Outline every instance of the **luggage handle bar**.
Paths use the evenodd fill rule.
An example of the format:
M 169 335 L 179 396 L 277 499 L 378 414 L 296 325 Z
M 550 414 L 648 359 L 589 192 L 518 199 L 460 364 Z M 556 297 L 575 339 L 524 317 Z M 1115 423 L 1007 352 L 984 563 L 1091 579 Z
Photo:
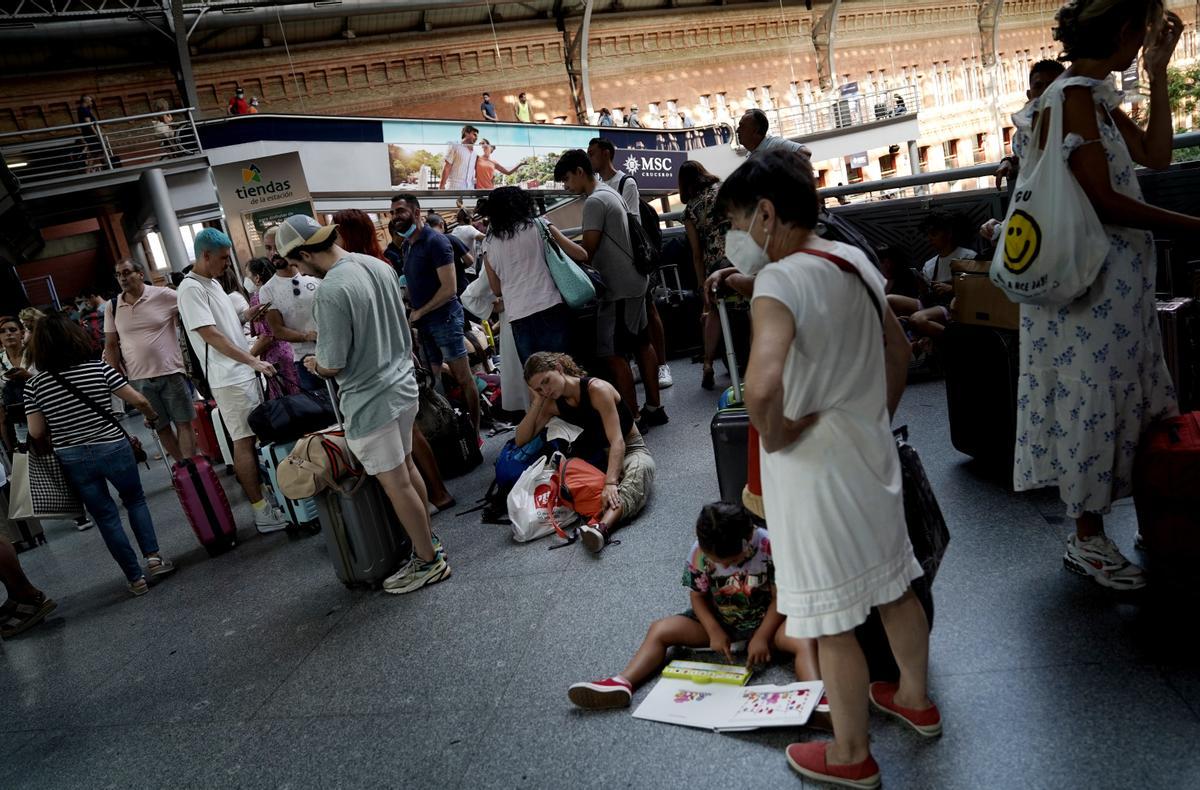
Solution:
M 738 369 L 732 334 L 725 299 L 715 295 L 718 312 L 726 353 L 726 362 L 731 379 L 734 396 L 737 402 L 743 402 L 743 387 L 740 374 Z
M 336 392 L 335 392 L 333 379 L 325 379 L 326 386 L 330 397 L 338 428 L 344 435 L 345 431 L 342 415 Z M 356 474 L 360 480 L 366 476 L 365 469 L 359 462 L 357 470 L 354 465 L 358 462 L 350 448 L 347 439 L 347 456 L 350 463 L 351 471 Z

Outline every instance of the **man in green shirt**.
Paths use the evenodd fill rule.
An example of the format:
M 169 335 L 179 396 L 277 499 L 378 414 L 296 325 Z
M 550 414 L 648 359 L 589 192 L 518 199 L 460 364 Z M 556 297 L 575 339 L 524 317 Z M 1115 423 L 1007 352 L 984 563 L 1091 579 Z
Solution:
M 379 481 L 415 549 L 412 560 L 382 584 L 386 592 L 403 594 L 450 577 L 450 569 L 440 543 L 435 544 L 431 531 L 427 491 L 411 457 L 413 425 L 418 411 L 418 391 L 412 360 L 411 335 L 396 275 L 388 264 L 371 256 L 347 252 L 337 244 L 336 225 L 322 226 L 311 217 L 297 214 L 279 226 L 276 237 L 279 253 L 322 281 L 315 298 L 314 311 L 318 335 L 316 353 L 303 359 L 306 368 L 320 377 L 336 379 L 340 388 L 339 401 L 344 417 L 347 444 L 366 472 Z
M 517 121 L 523 123 L 532 123 L 531 109 L 527 99 L 527 93 L 521 92 L 518 97 L 518 101 L 515 108 L 515 113 Z

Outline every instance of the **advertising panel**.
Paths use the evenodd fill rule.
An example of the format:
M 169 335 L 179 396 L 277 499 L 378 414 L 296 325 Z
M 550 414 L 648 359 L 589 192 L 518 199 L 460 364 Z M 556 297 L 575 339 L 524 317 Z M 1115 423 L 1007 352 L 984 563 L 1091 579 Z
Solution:
M 228 225 L 238 259 L 244 262 L 257 255 L 266 254 L 262 244 L 262 234 L 268 228 L 295 214 L 314 214 L 311 197 L 299 154 L 291 152 L 228 163 L 214 166 L 213 171 L 221 204 L 230 220 Z

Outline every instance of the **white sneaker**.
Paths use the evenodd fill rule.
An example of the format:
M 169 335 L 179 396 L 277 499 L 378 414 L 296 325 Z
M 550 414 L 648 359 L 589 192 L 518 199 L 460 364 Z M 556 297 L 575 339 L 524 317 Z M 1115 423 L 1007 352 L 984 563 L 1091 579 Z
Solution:
M 75 526 L 78 531 L 85 531 L 93 527 L 95 523 L 88 517 L 86 516 L 76 521 Z
M 1102 586 L 1119 590 L 1137 590 L 1146 586 L 1146 579 L 1143 569 L 1127 560 L 1111 540 L 1104 534 L 1081 540 L 1073 533 L 1069 538 L 1063 560 L 1065 568 L 1080 575 L 1089 576 Z
M 659 366 L 658 371 L 658 385 L 660 389 L 670 388 L 673 384 L 673 379 L 668 365 L 664 364 Z
M 266 534 L 287 529 L 289 523 L 285 515 L 281 509 L 276 506 L 269 506 L 255 513 L 254 524 L 257 531 L 261 534 Z

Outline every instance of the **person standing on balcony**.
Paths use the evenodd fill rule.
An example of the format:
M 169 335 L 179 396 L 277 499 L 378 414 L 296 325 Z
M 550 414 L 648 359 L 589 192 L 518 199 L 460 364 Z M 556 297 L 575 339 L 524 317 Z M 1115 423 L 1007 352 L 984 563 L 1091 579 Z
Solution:
M 642 124 L 638 116 L 639 108 L 637 105 L 633 105 L 630 110 L 630 113 L 626 120 L 626 126 L 630 128 L 642 128 Z
M 83 126 L 81 133 L 84 145 L 87 172 L 93 172 L 103 167 L 103 146 L 93 97 L 89 95 L 82 95 L 79 100 L 77 107 L 78 122 Z
M 521 123 L 532 123 L 532 119 L 531 108 L 528 101 L 526 92 L 520 92 L 517 103 L 515 107 L 515 116 L 517 121 Z
M 615 124 L 611 111 L 607 108 L 602 108 L 599 113 L 597 125 L 601 127 L 613 127 Z
M 784 150 L 798 153 L 811 158 L 811 152 L 806 146 L 779 136 L 768 136 L 769 122 L 767 114 L 758 108 L 748 109 L 742 116 L 737 127 L 738 142 L 749 152 L 749 156 L 760 156 L 770 150 Z
M 250 114 L 250 106 L 245 99 L 244 91 L 240 86 L 236 86 L 234 95 L 230 100 L 228 106 L 228 115 L 241 115 Z
M 491 122 L 499 122 L 496 109 L 491 100 L 489 93 L 485 92 L 482 95 L 482 101 L 480 109 L 483 120 Z
M 475 147 L 480 131 L 472 125 L 465 125 L 461 131 L 460 143 L 449 143 L 444 159 L 444 164 L 439 184 L 439 189 L 470 190 L 475 187 L 475 164 L 477 157 Z

